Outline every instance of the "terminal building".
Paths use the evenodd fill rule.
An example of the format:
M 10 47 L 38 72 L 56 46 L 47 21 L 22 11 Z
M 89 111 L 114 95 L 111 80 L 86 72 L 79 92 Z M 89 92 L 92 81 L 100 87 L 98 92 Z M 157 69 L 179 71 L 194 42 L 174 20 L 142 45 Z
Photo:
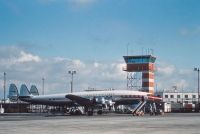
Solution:
M 181 92 L 171 93 L 164 92 L 162 96 L 163 97 L 163 101 L 165 102 L 178 103 L 193 104 L 197 104 L 198 102 L 198 97 L 199 99 L 198 94 L 199 93 L 190 93 L 186 92 L 182 93 Z
M 198 93 L 196 92 L 158 92 L 155 94 L 161 97 L 162 97 L 163 101 L 164 103 L 165 101 L 165 112 L 192 112 L 197 111 L 199 106 L 198 104 L 199 100 L 198 100 L 200 96 L 198 98 Z

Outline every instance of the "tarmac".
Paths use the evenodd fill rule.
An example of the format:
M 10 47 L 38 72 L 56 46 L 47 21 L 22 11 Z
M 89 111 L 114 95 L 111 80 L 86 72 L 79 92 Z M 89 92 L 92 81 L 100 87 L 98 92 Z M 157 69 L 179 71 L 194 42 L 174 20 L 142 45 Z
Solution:
M 130 115 L 120 114 L 107 114 L 99 116 L 100 115 L 88 116 L 47 116 L 40 114 L 6 114 L 0 115 L 0 134 L 57 134 L 55 133 L 62 134 L 179 134 L 177 133 L 184 134 L 200 134 L 200 113 L 169 113 L 162 116 L 151 116 L 147 115 L 140 117 Z

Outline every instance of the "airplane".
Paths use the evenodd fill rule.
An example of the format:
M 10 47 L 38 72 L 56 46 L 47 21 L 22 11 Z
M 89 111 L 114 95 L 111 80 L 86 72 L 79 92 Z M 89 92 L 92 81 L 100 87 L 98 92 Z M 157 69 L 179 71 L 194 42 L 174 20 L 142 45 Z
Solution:
M 31 87 L 32 90 L 29 91 L 26 85 L 22 83 L 20 90 L 20 94 L 18 94 L 18 91 L 15 85 L 16 84 L 11 84 L 9 90 L 9 98 L 13 98 L 12 97 L 16 100 L 17 96 L 19 100 L 33 104 L 37 104 L 53 106 L 58 106 L 65 107 L 63 106 L 71 107 L 71 109 L 70 114 L 74 115 L 72 114 L 80 113 L 80 111 L 77 107 L 82 106 L 80 107 L 84 107 L 84 112 L 88 115 L 93 115 L 94 111 L 94 109 L 98 109 L 97 114 L 102 114 L 102 108 L 106 108 L 110 110 L 115 108 L 116 106 L 121 105 L 127 105 L 138 104 L 135 109 L 132 109 L 132 111 L 133 115 L 139 112 L 144 106 L 147 102 L 153 102 L 158 101 L 158 102 L 162 100 L 160 97 L 156 97 L 151 95 L 150 93 L 138 91 L 128 90 L 111 90 L 89 91 L 78 92 L 68 93 L 57 94 L 45 95 L 39 95 L 37 88 L 34 86 Z

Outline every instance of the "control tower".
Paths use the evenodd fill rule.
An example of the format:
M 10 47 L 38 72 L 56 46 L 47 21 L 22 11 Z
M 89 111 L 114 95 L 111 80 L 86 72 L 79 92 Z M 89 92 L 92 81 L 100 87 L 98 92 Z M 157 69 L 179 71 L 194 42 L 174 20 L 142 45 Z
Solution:
M 134 77 L 131 77 L 135 74 L 134 73 L 140 72 L 142 73 L 142 77 L 141 90 L 145 92 L 150 92 L 148 93 L 154 94 L 154 71 L 155 69 L 154 64 L 156 59 L 157 58 L 151 55 L 140 55 L 136 56 L 123 56 L 126 63 L 126 67 L 122 70 L 127 72 L 127 88 L 131 89 L 132 88 L 133 88 Z

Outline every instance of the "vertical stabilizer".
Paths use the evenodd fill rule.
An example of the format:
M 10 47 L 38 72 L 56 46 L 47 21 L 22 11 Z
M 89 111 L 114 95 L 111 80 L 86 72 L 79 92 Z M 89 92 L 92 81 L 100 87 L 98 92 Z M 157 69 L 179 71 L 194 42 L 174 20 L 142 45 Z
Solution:
M 35 96 L 39 96 L 39 93 L 37 87 L 34 85 L 32 85 L 30 91 L 31 94 Z
M 30 93 L 26 85 L 24 84 L 22 84 L 20 90 L 20 95 L 19 96 L 21 97 L 30 96 Z
M 18 95 L 18 90 L 15 84 L 11 83 L 13 84 L 10 84 L 9 91 L 9 93 L 8 97 L 10 100 L 11 101 L 17 101 L 18 99 L 19 93 Z

